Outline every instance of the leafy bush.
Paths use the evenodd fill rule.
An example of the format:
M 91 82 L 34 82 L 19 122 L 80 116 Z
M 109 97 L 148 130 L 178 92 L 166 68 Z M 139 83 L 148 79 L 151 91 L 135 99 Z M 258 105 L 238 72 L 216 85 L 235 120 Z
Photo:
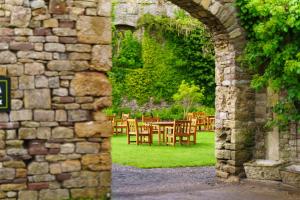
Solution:
M 252 0 L 236 0 L 237 5 L 240 9 L 240 18 L 249 36 L 249 41 L 245 50 L 244 54 L 241 59 L 242 64 L 250 69 L 254 74 L 251 86 L 257 90 L 268 87 L 280 94 L 283 98 L 279 99 L 274 109 L 276 116 L 274 123 L 282 126 L 286 125 L 290 122 L 300 122 L 300 44 L 300 0 L 266 0 L 262 1 Z
M 178 92 L 173 95 L 173 98 L 175 102 L 177 105 L 181 105 L 183 108 L 183 116 L 186 116 L 189 111 L 193 108 L 194 108 L 196 104 L 201 102 L 202 101 L 204 96 L 203 94 L 203 90 L 199 90 L 201 89 L 193 83 L 190 84 L 186 82 L 185 83 L 184 79 L 179 87 Z

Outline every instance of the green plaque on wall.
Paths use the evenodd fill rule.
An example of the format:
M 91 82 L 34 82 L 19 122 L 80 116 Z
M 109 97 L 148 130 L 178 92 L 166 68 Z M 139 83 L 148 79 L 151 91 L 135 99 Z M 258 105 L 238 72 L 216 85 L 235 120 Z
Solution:
M 10 93 L 11 95 L 10 89 L 11 91 L 10 84 L 10 78 L 0 76 L 0 112 L 8 112 L 10 111 L 11 103 L 11 98 Z

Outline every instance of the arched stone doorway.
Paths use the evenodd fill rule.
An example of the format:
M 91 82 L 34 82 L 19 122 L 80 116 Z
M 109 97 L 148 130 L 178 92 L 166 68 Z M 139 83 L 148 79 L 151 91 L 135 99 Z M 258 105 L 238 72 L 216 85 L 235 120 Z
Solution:
M 254 139 L 255 95 L 249 86 L 250 75 L 239 67 L 237 60 L 243 49 L 246 43 L 246 35 L 239 23 L 237 16 L 237 11 L 233 1 L 226 2 L 217 0 L 216 1 L 206 0 L 199 1 L 187 0 L 182 1 L 176 0 L 170 0 L 172 2 L 185 10 L 205 24 L 212 32 L 215 49 L 216 59 L 216 101 L 216 155 L 217 161 L 216 168 L 218 177 L 226 179 L 236 180 L 240 177 L 244 176 L 243 164 L 251 158 Z

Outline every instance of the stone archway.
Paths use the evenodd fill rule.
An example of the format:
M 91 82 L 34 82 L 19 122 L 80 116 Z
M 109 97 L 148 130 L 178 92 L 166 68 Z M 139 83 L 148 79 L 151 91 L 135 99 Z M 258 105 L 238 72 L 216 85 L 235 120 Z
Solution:
M 101 110 L 111 105 L 111 87 L 106 75 L 111 67 L 111 1 L 106 0 L 92 1 L 80 1 L 44 0 L 24 1 L 0 1 L 0 75 L 10 77 L 12 106 L 10 111 L 0 113 L 0 199 L 10 198 L 23 199 L 58 199 L 88 197 L 96 198 L 104 196 L 110 192 L 111 160 L 110 155 L 110 142 L 111 130 Z M 238 67 L 236 60 L 245 43 L 245 35 L 239 25 L 233 3 L 206 0 L 200 1 L 172 1 L 206 24 L 213 32 L 215 42 L 217 95 L 216 103 L 217 113 L 217 175 L 225 179 L 243 176 L 242 164 L 251 157 L 251 143 L 254 112 L 254 94 L 248 86 L 249 76 Z
M 242 28 L 239 23 L 237 16 L 237 11 L 234 5 L 234 1 L 229 1 L 215 0 L 217 1 L 205 0 L 198 1 L 192 0 L 170 0 L 172 2 L 185 10 L 205 24 L 212 31 L 216 57 L 216 104 L 216 151 L 217 165 L 216 163 L 217 176 L 224 179 L 237 180 L 241 177 L 245 176 L 243 167 L 243 163 L 251 159 L 254 138 L 255 98 L 255 93 L 250 89 L 249 85 L 250 75 L 245 72 L 238 66 L 237 59 L 241 53 L 246 43 L 246 36 Z

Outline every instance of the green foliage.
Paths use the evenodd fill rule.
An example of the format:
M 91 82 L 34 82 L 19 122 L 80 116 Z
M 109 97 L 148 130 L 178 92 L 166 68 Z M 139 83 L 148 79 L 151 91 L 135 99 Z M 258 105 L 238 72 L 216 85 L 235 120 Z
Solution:
M 203 92 L 205 95 L 203 102 L 204 105 L 210 106 L 214 106 L 215 96 L 215 68 L 214 55 L 212 43 L 210 40 L 210 36 L 206 30 L 202 27 L 195 30 L 187 37 L 180 37 L 174 34 L 170 36 L 171 40 L 175 42 L 178 46 L 176 56 L 182 59 L 182 65 L 177 68 L 181 73 L 186 75 L 186 80 L 192 81 L 201 88 L 205 89 Z
M 188 16 L 184 12 L 179 11 L 176 18 L 171 18 L 164 16 L 158 16 L 146 15 L 140 19 L 139 25 L 145 29 L 142 39 L 138 39 L 133 32 L 129 31 L 123 32 L 114 30 L 113 49 L 113 68 L 109 75 L 113 86 L 113 106 L 116 110 L 121 103 L 122 98 L 127 98 L 129 101 L 135 99 L 141 105 L 149 101 L 150 98 L 154 98 L 155 103 L 163 100 L 172 103 L 173 101 L 172 95 L 177 92 L 179 86 L 183 79 L 192 82 L 204 89 L 205 95 L 204 104 L 212 106 L 214 102 L 214 62 L 213 47 L 208 33 L 199 21 Z
M 214 50 L 210 35 L 203 24 L 198 20 L 186 15 L 183 11 L 179 11 L 176 16 L 176 18 L 171 18 L 163 16 L 144 15 L 139 21 L 139 26 L 145 27 L 148 32 L 153 33 L 159 38 L 163 38 L 168 41 L 169 44 L 172 44 L 172 50 L 177 59 L 174 59 L 172 66 L 176 71 L 184 76 L 182 80 L 194 81 L 200 88 L 204 88 L 205 98 L 204 104 L 210 106 L 214 106 L 215 92 L 215 79 L 214 75 L 215 71 L 214 56 Z M 180 81 L 176 83 L 182 82 Z
M 130 113 L 130 117 L 132 118 L 141 119 L 142 115 L 149 116 L 153 116 L 158 117 L 162 120 L 177 120 L 184 119 L 184 110 L 182 106 L 177 104 L 173 104 L 171 107 L 158 109 L 153 109 L 152 111 L 146 112 L 137 111 L 133 111 L 129 108 L 119 107 L 113 107 L 105 109 L 104 112 L 107 115 L 111 115 L 116 114 L 118 118 L 119 117 L 120 117 L 122 113 Z M 193 112 L 197 111 L 206 113 L 208 115 L 214 115 L 215 113 L 215 109 L 216 108 L 199 105 L 201 106 L 197 105 L 189 111 Z
M 197 106 L 196 108 L 191 111 L 203 112 L 207 115 L 211 116 L 215 115 L 215 108 L 213 107 L 201 106 Z
M 183 107 L 179 105 L 174 105 L 169 108 L 166 108 L 154 110 L 150 113 L 154 115 L 152 116 L 157 116 L 162 120 L 177 120 L 184 119 L 184 116 Z
M 275 122 L 278 125 L 286 125 L 287 123 L 300 120 L 300 32 L 300 1 L 296 0 L 265 0 L 261 1 L 255 0 L 237 0 L 237 4 L 241 11 L 240 17 L 243 24 L 249 34 L 249 41 L 241 60 L 243 65 L 249 67 L 255 75 L 252 81 L 252 87 L 256 89 L 260 89 L 265 87 L 269 87 L 285 97 L 280 99 L 274 109 L 277 115 Z
M 118 38 L 117 39 L 114 43 L 114 53 L 113 51 L 114 56 L 113 59 L 114 67 L 131 68 L 141 68 L 143 65 L 141 57 L 142 51 L 142 47 L 140 43 L 137 38 L 133 35 L 131 31 L 119 32 L 116 31 L 115 34 L 114 38 Z
M 190 84 L 184 81 L 183 80 L 181 84 L 179 87 L 178 92 L 173 95 L 173 98 L 176 103 L 183 106 L 184 112 L 184 116 L 198 103 L 200 103 L 201 99 L 202 101 L 204 96 L 203 94 L 203 90 L 199 90 L 201 89 L 193 83 Z
M 183 10 L 179 10 L 176 14 L 175 12 L 176 18 L 174 18 L 176 19 L 165 16 L 155 16 L 150 14 L 146 14 L 139 19 L 139 27 L 142 28 L 146 28 L 146 32 L 150 32 L 154 31 L 159 34 L 168 33 L 172 33 L 176 32 L 179 35 L 184 36 L 188 36 L 195 30 L 200 27 L 203 27 L 202 23 L 198 20 L 187 15 L 185 13 Z

